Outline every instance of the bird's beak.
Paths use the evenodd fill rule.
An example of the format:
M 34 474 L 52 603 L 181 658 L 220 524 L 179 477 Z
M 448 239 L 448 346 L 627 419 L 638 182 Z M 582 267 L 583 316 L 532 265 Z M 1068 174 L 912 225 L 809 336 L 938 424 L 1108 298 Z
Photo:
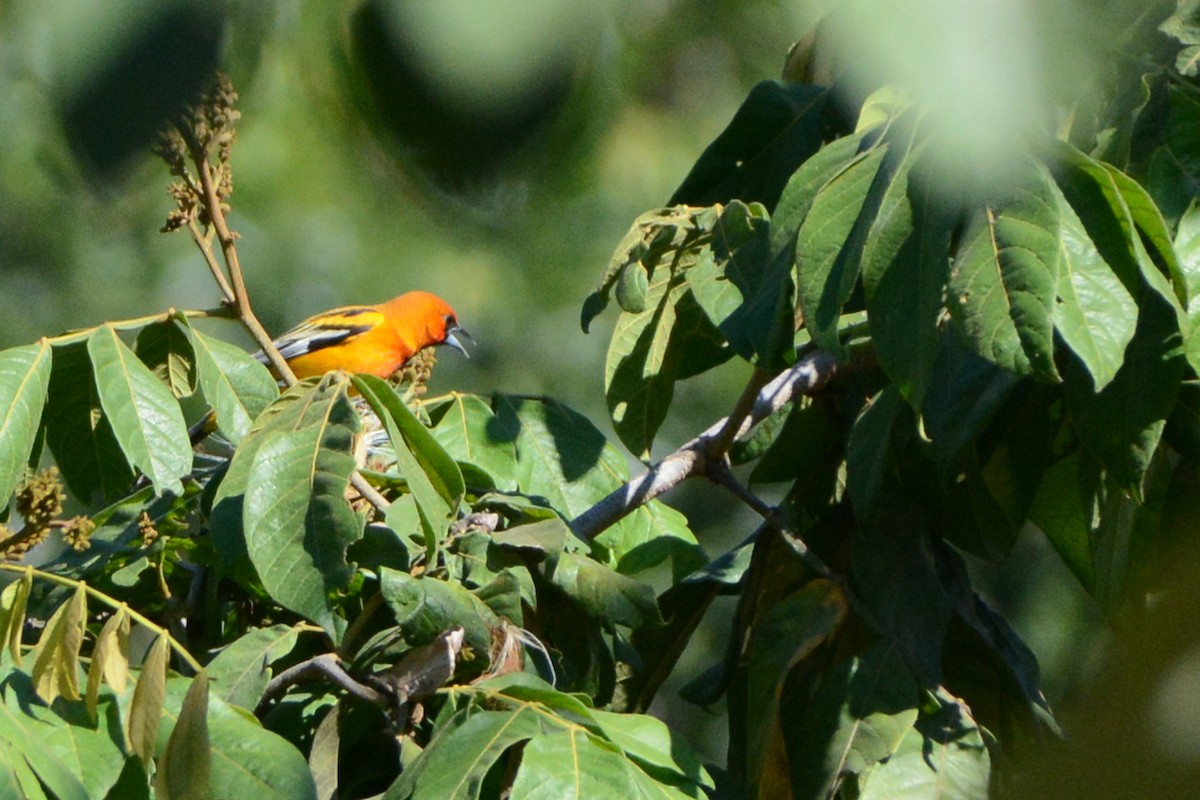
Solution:
M 447 329 L 445 338 L 443 343 L 461 352 L 465 357 L 470 358 L 469 354 L 462 342 L 456 335 L 457 334 L 474 343 L 475 341 L 466 330 L 457 325 L 455 325 Z

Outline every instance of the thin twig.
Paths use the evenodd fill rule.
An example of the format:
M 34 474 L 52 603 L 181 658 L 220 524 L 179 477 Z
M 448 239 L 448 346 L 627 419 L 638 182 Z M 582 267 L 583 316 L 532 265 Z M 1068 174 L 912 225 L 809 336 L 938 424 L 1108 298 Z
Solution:
M 210 238 L 204 234 L 195 218 L 193 217 L 188 219 L 188 229 L 194 242 L 200 250 L 209 269 L 214 279 L 217 283 L 223 295 L 224 302 L 232 306 L 236 303 L 236 297 L 220 265 L 212 248 Z
M 822 388 L 847 364 L 839 364 L 833 355 L 821 350 L 812 350 L 792 367 L 782 373 L 753 393 L 744 392 L 733 414 L 719 421 L 636 478 L 632 479 L 570 522 L 573 531 L 582 538 L 590 539 L 632 512 L 690 477 L 705 473 L 711 463 L 723 459 L 729 447 L 748 433 L 761 421 L 786 405 L 799 395 L 812 393 Z M 750 411 L 741 413 L 740 423 L 735 417 L 747 403 Z M 752 379 L 750 386 L 756 385 L 757 377 Z
M 263 717 L 275 700 L 284 695 L 292 685 L 324 679 L 344 690 L 350 695 L 363 701 L 382 707 L 387 707 L 388 703 L 384 696 L 370 687 L 358 682 L 346 672 L 336 654 L 326 653 L 312 658 L 286 669 L 271 680 L 254 712 L 257 717 Z

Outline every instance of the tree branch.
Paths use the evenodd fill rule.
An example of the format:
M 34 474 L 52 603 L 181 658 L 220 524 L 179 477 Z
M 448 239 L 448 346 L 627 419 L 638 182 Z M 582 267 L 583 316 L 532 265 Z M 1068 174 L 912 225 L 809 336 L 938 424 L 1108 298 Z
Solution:
M 261 718 L 269 709 L 275 700 L 283 696 L 292 685 L 324 679 L 344 690 L 350 695 L 365 702 L 384 708 L 388 706 L 388 701 L 376 690 L 357 681 L 344 670 L 336 654 L 326 653 L 314 657 L 293 666 L 280 673 L 270 681 L 254 712 L 256 716 Z
M 639 476 L 631 480 L 570 522 L 571 529 L 583 539 L 590 539 L 638 508 L 689 478 L 707 472 L 713 463 L 724 460 L 729 448 L 769 415 L 782 408 L 798 396 L 818 391 L 848 365 L 839 364 L 834 356 L 822 350 L 813 350 L 801 358 L 799 362 L 764 385 L 765 374 L 757 370 L 730 416 L 719 421 Z

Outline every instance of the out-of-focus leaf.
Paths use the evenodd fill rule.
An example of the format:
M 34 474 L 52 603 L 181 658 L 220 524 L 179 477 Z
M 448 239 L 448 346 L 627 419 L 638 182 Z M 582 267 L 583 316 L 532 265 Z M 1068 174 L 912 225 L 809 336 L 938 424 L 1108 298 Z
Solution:
M 126 607 L 122 606 L 107 621 L 96 638 L 87 677 L 86 705 L 90 715 L 96 713 L 101 685 L 106 682 L 117 696 L 124 694 L 129 677 L 129 650 L 130 618 Z
M 1019 374 L 1032 374 L 1045 381 L 1058 382 L 1059 376 L 1053 360 L 1053 313 L 1062 252 L 1061 219 L 1057 196 L 1043 167 L 1031 163 L 1005 192 L 974 213 L 966 228 L 951 273 L 948 291 L 948 306 L 975 352 L 1003 368 Z
M 770 209 L 776 203 L 789 176 L 821 146 L 823 135 L 823 116 L 830 93 L 827 88 L 764 81 L 754 87 L 727 127 L 707 148 L 670 200 L 669 205 L 684 203 L 695 206 L 726 203 L 733 199 L 761 202 Z
M 206 672 L 202 671 L 190 683 L 177 719 L 158 762 L 154 781 L 156 796 L 162 800 L 206 800 L 211 797 L 212 752 L 208 728 L 209 681 Z
M 103 414 L 97 393 L 86 342 L 80 341 L 71 344 L 55 347 L 47 402 L 42 421 L 46 429 L 46 440 L 68 486 L 75 495 L 85 502 L 91 502 L 97 490 L 106 498 L 112 498 L 128 490 L 133 480 L 133 474 L 107 416 Z
M 48 343 L 35 344 L 0 351 L 0 503 L 5 503 L 24 477 L 27 461 L 36 439 L 43 408 L 47 401 L 51 373 L 52 349 Z
M 242 349 L 203 334 L 195 328 L 189 326 L 190 339 L 195 353 L 199 387 L 216 414 L 218 428 L 236 445 L 244 437 L 257 417 L 279 394 L 277 383 L 265 367 Z
M 338 784 L 338 759 L 340 747 L 339 721 L 340 715 L 340 705 L 333 705 L 322 719 L 315 732 L 308 759 L 308 765 L 314 779 L 317 800 L 332 800 L 336 795 Z
M 328 592 L 347 586 L 352 572 L 345 559 L 346 548 L 361 536 L 361 525 L 344 497 L 353 468 L 352 441 L 359 424 L 357 415 L 343 392 L 328 396 L 320 421 L 295 431 L 274 431 L 257 449 L 246 480 L 243 519 L 247 553 L 268 593 L 280 604 L 315 621 L 337 638 L 336 626 Z
M 771 782 L 767 776 L 778 771 L 777 763 L 784 757 L 784 721 L 780 716 L 780 702 L 788 676 L 797 664 L 807 658 L 839 628 L 848 611 L 845 598 L 841 590 L 821 578 L 809 583 L 774 606 L 754 629 L 748 646 L 747 689 L 745 719 L 753 721 L 741 735 L 745 736 L 746 770 L 751 783 L 763 789 Z
M 32 675 L 35 690 L 45 703 L 51 704 L 59 695 L 69 700 L 77 700 L 81 697 L 78 685 L 79 658 L 87 616 L 86 592 L 81 584 L 70 598 L 59 607 L 47 623 L 37 645 Z
M 129 707 L 127 729 L 130 749 L 148 768 L 155 753 L 166 693 L 167 671 L 170 649 L 167 637 L 159 633 L 145 656 L 137 680 Z
M 1168 103 L 1162 143 L 1150 157 L 1146 168 L 1144 182 L 1168 221 L 1172 223 L 1179 219 L 1197 194 L 1200 186 L 1200 100 L 1192 90 L 1171 84 L 1167 89 Z
M 298 634 L 296 627 L 278 624 L 270 627 L 253 629 L 222 649 L 206 666 L 206 673 L 218 696 L 233 705 L 248 709 L 255 709 L 271 677 L 270 664 L 290 652 L 295 645 Z
M 495 413 L 482 397 L 454 392 L 443 405 L 429 408 L 430 417 L 434 420 L 432 434 L 462 467 L 473 468 L 490 478 L 490 486 L 502 491 L 512 491 L 516 489 L 515 471 L 516 457 L 515 441 L 518 427 L 512 418 Z M 463 475 L 470 483 L 470 472 Z
M 88 352 L 92 361 L 99 400 L 119 444 L 130 464 L 147 476 L 158 492 L 169 491 L 175 494 L 183 492 L 180 478 L 191 471 L 192 452 L 181 410 L 170 389 L 154 375 L 120 339 L 113 327 L 101 326 L 88 340 Z

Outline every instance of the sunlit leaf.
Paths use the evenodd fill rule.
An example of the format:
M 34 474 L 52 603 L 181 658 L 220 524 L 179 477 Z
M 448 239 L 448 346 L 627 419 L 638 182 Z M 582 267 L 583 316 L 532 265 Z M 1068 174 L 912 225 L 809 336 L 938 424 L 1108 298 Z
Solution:
M 157 798 L 164 800 L 206 800 L 211 797 L 212 750 L 209 737 L 208 720 L 209 681 L 206 673 L 202 671 L 190 683 L 177 719 L 157 764 L 154 783 Z
M 86 702 L 89 713 L 95 714 L 102 684 L 107 683 L 118 696 L 124 694 L 129 677 L 129 650 L 130 620 L 126 607 L 122 605 L 107 621 L 96 638 L 88 670 L 87 679 Z
M 155 753 L 160 723 L 163 713 L 170 648 L 166 635 L 160 633 L 149 648 L 142 663 L 128 711 L 127 731 L 130 749 L 148 768 Z
M 296 627 L 278 624 L 265 628 L 253 629 L 225 647 L 206 666 L 206 672 L 217 696 L 230 703 L 251 710 L 257 705 L 272 675 L 270 664 L 289 653 L 295 645 L 298 634 Z
M 47 401 L 51 372 L 52 350 L 48 343 L 35 344 L 0 351 L 0 503 L 4 503 L 24 478 L 30 453 L 36 438 L 43 407 Z
M 86 591 L 80 585 L 67 601 L 60 605 L 46 625 L 36 649 L 32 677 L 36 693 L 49 705 L 60 695 L 69 700 L 80 699 L 78 682 L 79 658 L 87 615 Z
M 215 412 L 219 429 L 235 444 L 245 436 L 254 420 L 279 393 L 276 382 L 264 366 L 242 349 L 203 334 L 194 327 L 188 328 L 195 354 L 199 387 Z

